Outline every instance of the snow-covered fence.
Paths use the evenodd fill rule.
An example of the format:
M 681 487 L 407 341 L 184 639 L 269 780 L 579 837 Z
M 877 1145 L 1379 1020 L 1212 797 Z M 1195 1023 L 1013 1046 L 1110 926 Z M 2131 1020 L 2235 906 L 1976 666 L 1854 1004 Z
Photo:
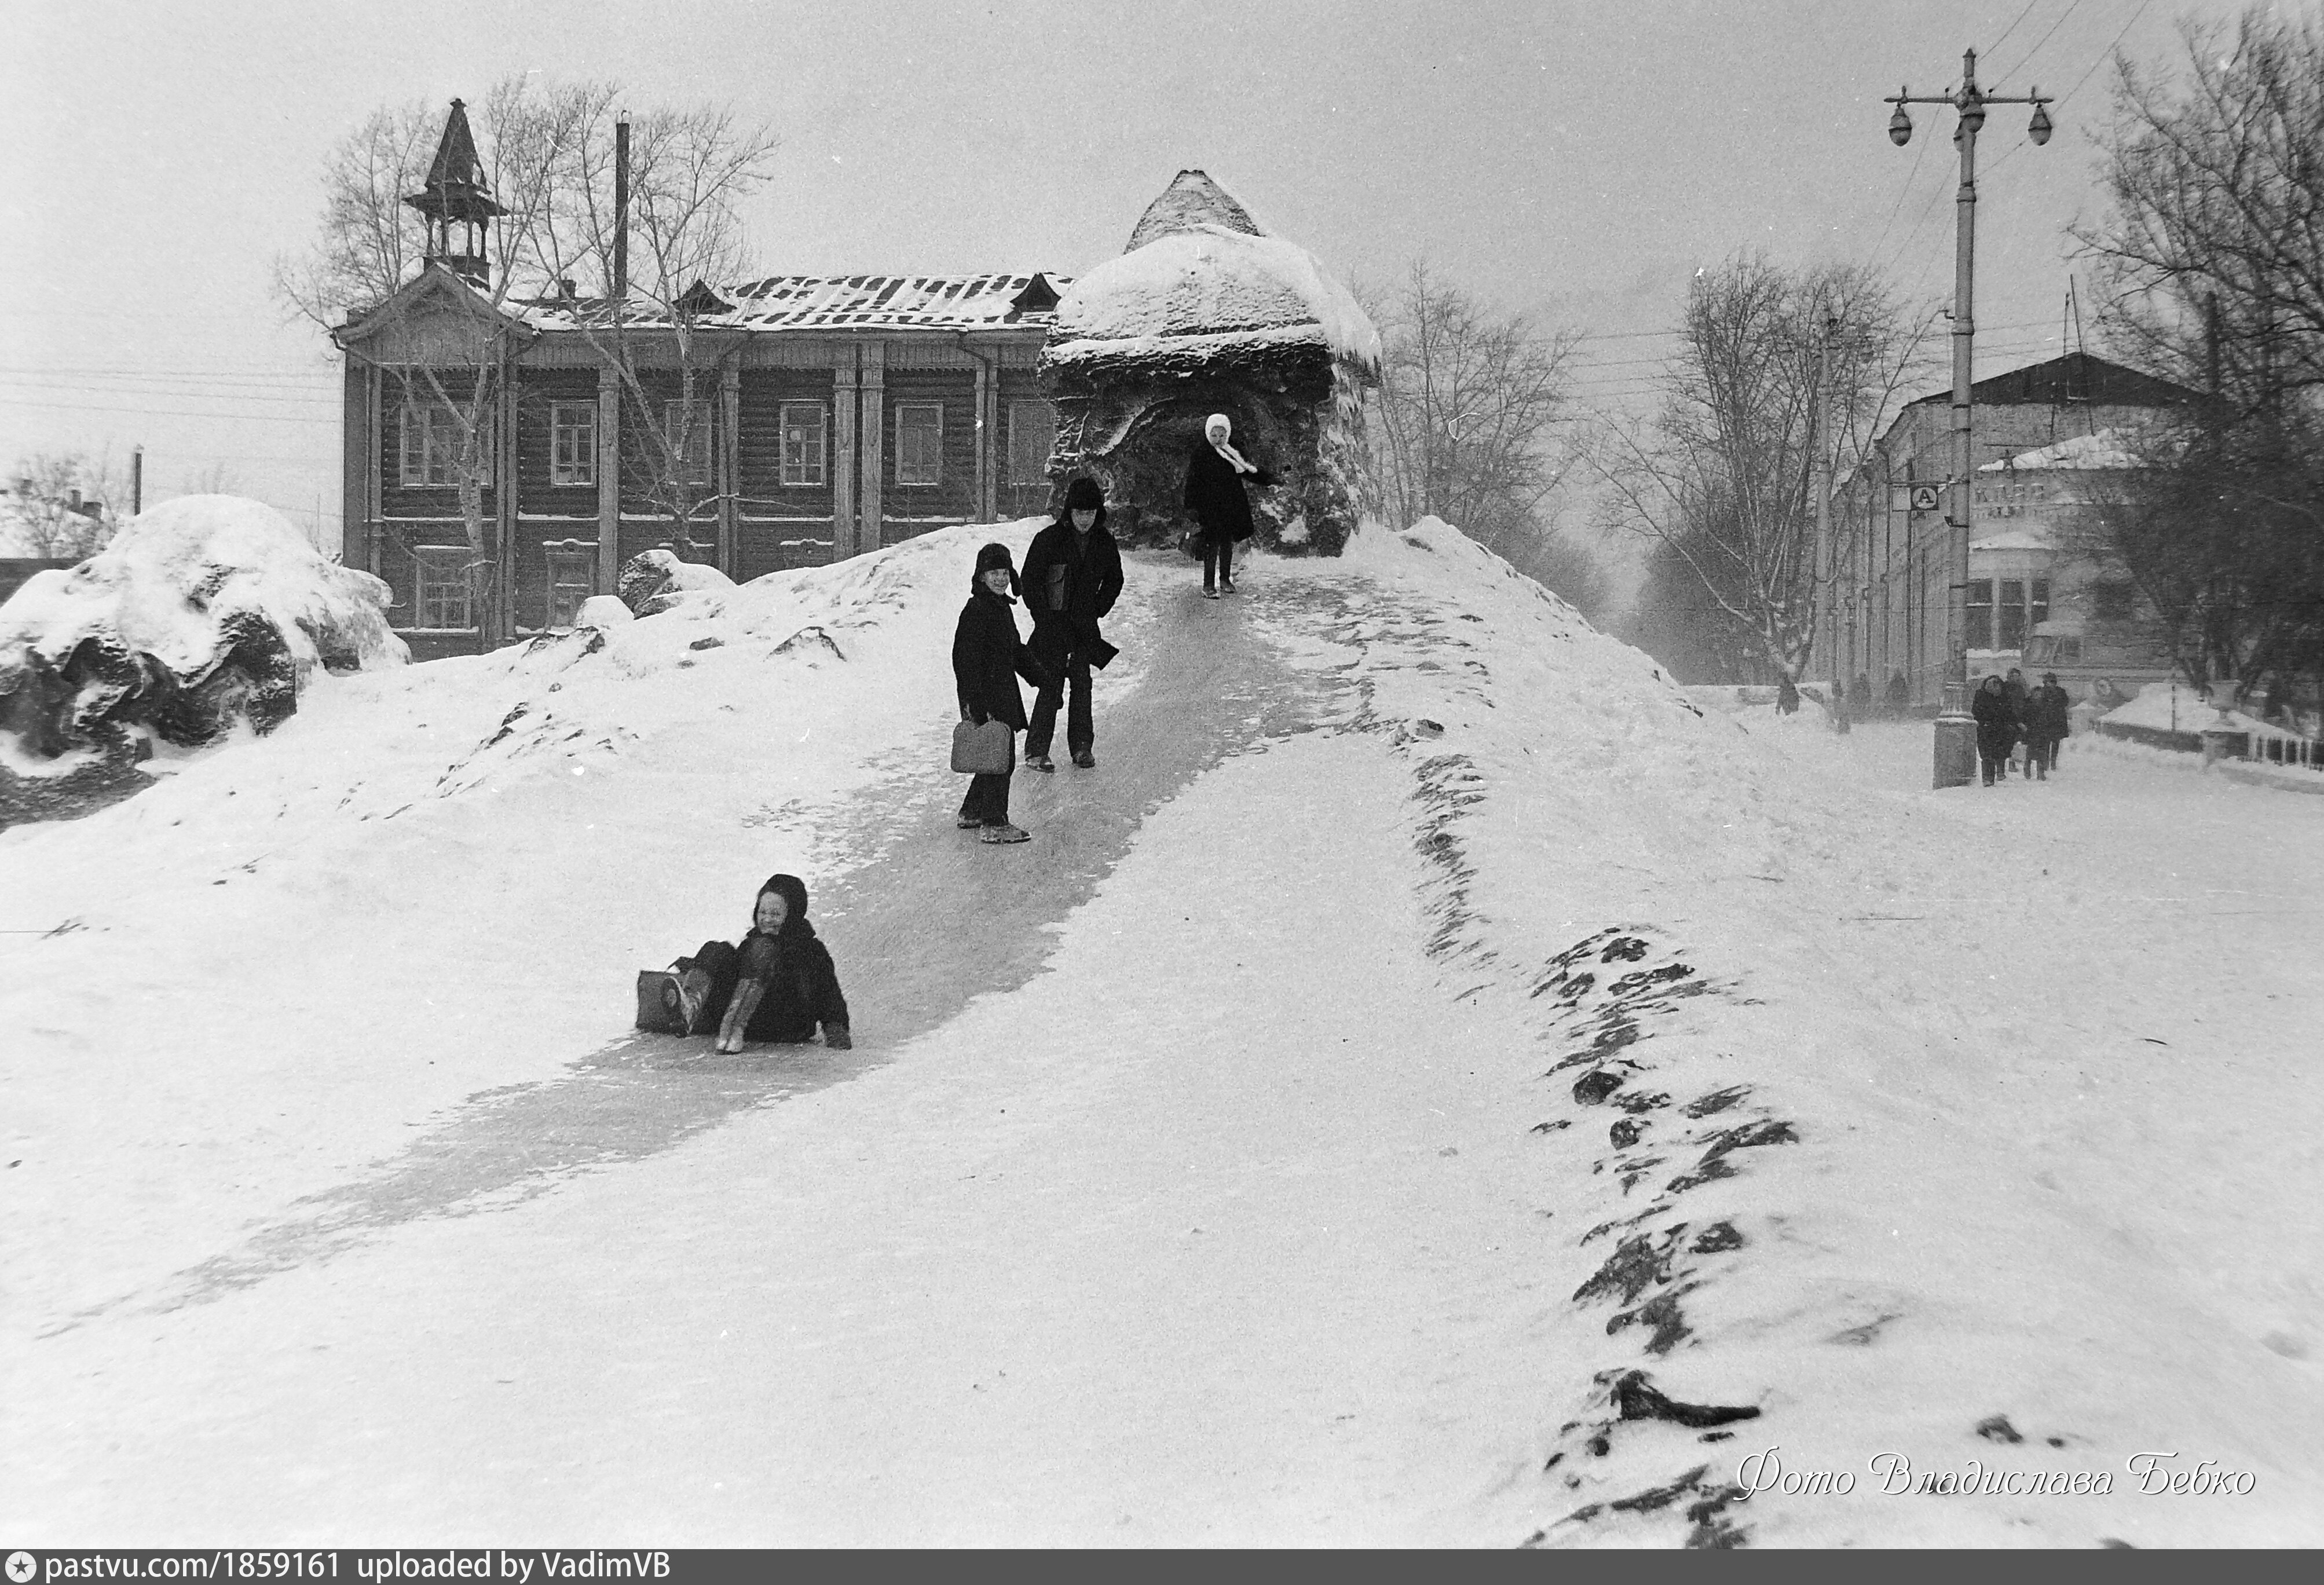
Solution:
M 2253 733 L 2247 741 L 2247 749 L 2243 758 L 2253 761 L 2324 771 L 2324 744 L 2312 738 L 2271 733 Z

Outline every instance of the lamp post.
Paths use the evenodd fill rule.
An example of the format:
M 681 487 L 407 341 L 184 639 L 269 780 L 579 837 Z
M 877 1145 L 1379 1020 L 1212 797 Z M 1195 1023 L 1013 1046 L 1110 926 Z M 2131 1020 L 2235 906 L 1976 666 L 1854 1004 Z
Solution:
M 1956 275 L 1952 332 L 1952 456 L 1946 523 L 1954 539 L 1950 594 L 1948 604 L 1949 667 L 1942 705 L 1936 723 L 1932 788 L 1966 785 L 1973 777 L 1976 757 L 1974 723 L 1968 712 L 1966 609 L 1974 469 L 1972 430 L 1971 373 L 1974 328 L 1975 144 L 1989 104 L 2030 104 L 2034 108 L 2027 134 L 2037 147 L 2047 143 L 2052 129 L 2043 95 L 1989 96 L 1975 83 L 1976 51 L 1965 51 L 1961 85 L 1953 95 L 1912 96 L 1907 87 L 1885 101 L 1896 106 L 1887 124 L 1890 140 L 1900 148 L 1910 141 L 1914 126 L 1904 106 L 1910 104 L 1950 105 L 1959 113 L 1954 140 L 1961 153 L 1957 199 Z

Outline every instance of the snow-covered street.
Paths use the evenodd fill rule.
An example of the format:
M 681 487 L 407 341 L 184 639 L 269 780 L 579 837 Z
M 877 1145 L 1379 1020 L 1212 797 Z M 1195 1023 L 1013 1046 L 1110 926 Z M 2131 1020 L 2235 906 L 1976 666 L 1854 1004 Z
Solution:
M 326 683 L 273 737 L 184 758 L 156 788 L 83 821 L 0 832 L 0 1249 L 8 1438 L 0 1506 L 35 1544 L 2312 1544 L 2324 1539 L 2324 1172 L 2315 1029 L 2324 1001 L 2324 804 L 2076 738 L 2052 782 L 1928 792 L 1929 728 L 1712 713 L 1450 529 L 1361 535 L 1340 561 L 1259 559 L 1234 601 L 1201 603 L 1185 559 L 1137 554 L 1098 694 L 1099 769 L 1015 778 L 1026 847 L 989 849 L 953 828 L 945 642 L 983 527 L 947 530 L 839 567 L 765 579 L 609 635 Z M 804 875 L 854 1010 L 855 1050 L 754 1047 L 739 1059 L 628 1031 L 630 980 L 711 935 L 739 935 L 752 888 L 778 868 Z M 2249 1475 L 2245 1495 L 2143 1495 L 2125 1461 L 2147 1450 Z M 2009 1492 L 1885 1495 L 1869 1462 L 1888 1451 L 1921 1472 L 2006 1471 Z M 1784 1470 L 1853 1471 L 1853 1493 L 1741 1495 L 1777 1445 Z M 2111 1492 L 2030 1495 L 2028 1478 L 2103 1470 Z

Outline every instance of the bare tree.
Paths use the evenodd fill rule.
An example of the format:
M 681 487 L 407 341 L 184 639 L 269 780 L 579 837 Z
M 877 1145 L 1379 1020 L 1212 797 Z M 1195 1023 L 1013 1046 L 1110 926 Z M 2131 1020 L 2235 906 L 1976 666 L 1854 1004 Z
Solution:
M 1438 276 L 1425 261 L 1413 263 L 1402 284 L 1391 293 L 1366 292 L 1366 307 L 1383 333 L 1382 380 L 1371 395 L 1368 489 L 1375 510 L 1399 526 L 1432 514 L 1452 524 L 1587 612 L 1602 603 L 1607 583 L 1590 552 L 1557 528 L 1553 500 L 1574 457 L 1569 373 L 1580 332 L 1540 327 L 1527 314 L 1498 312 Z
M 125 484 L 107 449 L 95 454 L 75 451 L 37 453 L 17 463 L 0 498 L 0 535 L 31 556 L 46 559 L 79 560 L 96 553 L 110 542 L 124 521 Z
M 1830 403 L 1830 442 L 1840 468 L 1859 465 L 1919 357 L 1928 320 L 1910 321 L 1876 272 L 1854 264 L 1788 271 L 1757 254 L 1738 254 L 1693 278 L 1680 332 L 1682 345 L 1662 373 L 1663 403 L 1651 418 L 1605 422 L 1591 457 L 1607 525 L 1652 542 L 1646 599 L 1657 594 L 1655 571 L 1690 576 L 1704 598 L 1683 603 L 1702 620 L 1712 613 L 1735 627 L 1775 673 L 1796 679 L 1805 660 L 1830 572 L 1816 565 L 1814 422 L 1820 391 Z M 1733 653 L 1733 643 L 1699 644 L 1704 653 Z
M 704 320 L 728 309 L 715 287 L 738 280 L 750 263 L 738 205 L 767 180 L 777 139 L 766 125 L 745 123 L 727 107 L 657 108 L 631 118 L 626 280 L 615 284 L 614 126 L 619 93 L 605 86 L 581 105 L 585 133 L 563 146 L 557 168 L 545 174 L 556 201 L 526 240 L 540 277 L 557 282 L 593 277 L 603 290 L 594 304 L 573 299 L 570 308 L 585 338 L 615 372 L 622 385 L 622 451 L 625 481 L 661 512 L 682 555 L 697 549 L 693 529 L 719 499 L 710 470 L 711 400 L 720 369 L 741 347 L 704 334 Z
M 2103 176 L 2113 205 L 2103 222 L 2076 231 L 2107 287 L 2101 332 L 2122 355 L 2208 391 L 2210 401 L 2132 440 L 2144 465 L 2124 475 L 2101 512 L 2099 549 L 2120 558 L 2156 617 L 2162 638 L 2196 682 L 2298 681 L 2324 697 L 2324 23 L 2255 7 L 2232 28 L 2191 23 L 2182 25 L 2183 70 L 2148 69 L 2120 58 Z
M 458 365 L 411 364 L 386 371 L 400 421 L 419 430 L 455 490 L 469 548 L 472 592 L 481 603 L 493 589 L 494 561 L 483 505 L 495 473 L 497 431 L 493 418 L 529 311 L 558 308 L 575 314 L 623 382 L 624 456 L 633 483 L 671 516 L 680 543 L 711 489 L 700 464 L 708 454 L 707 412 L 696 395 L 700 373 L 696 324 L 710 304 L 689 286 L 724 276 L 742 261 L 738 202 L 764 180 L 774 138 L 720 108 L 650 110 L 634 120 L 627 232 L 635 263 L 626 293 L 613 290 L 619 219 L 614 213 L 614 139 L 623 90 L 613 81 L 544 82 L 518 74 L 491 87 L 477 121 L 479 166 L 500 213 L 484 230 L 485 270 L 472 286 L 473 356 Z M 383 301 L 417 274 L 427 247 L 426 221 L 404 199 L 423 189 L 443 127 L 440 111 L 411 105 L 378 110 L 343 141 L 326 167 L 326 204 L 317 235 L 305 253 L 277 262 L 276 293 L 295 311 L 331 328 Z M 643 317 L 676 342 L 677 400 L 655 392 L 636 318 Z M 582 273 L 602 284 L 602 297 L 586 304 L 567 285 Z

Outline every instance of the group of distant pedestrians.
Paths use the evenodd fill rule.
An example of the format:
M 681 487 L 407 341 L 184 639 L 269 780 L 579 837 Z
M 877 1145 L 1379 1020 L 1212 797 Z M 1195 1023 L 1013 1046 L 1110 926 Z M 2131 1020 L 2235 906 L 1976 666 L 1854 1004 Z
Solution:
M 1073 479 L 1059 516 L 1037 535 L 1018 570 L 1007 545 L 989 542 L 978 551 L 969 595 L 956 624 L 952 659 L 961 719 L 981 724 L 995 719 L 1026 733 L 1022 763 L 1035 772 L 1054 773 L 1053 748 L 1057 714 L 1065 710 L 1068 758 L 1079 769 L 1096 768 L 1092 676 L 1119 653 L 1100 631 L 1125 585 L 1120 547 L 1106 529 L 1103 491 L 1094 480 Z M 1274 477 L 1232 447 L 1231 419 L 1213 413 L 1190 456 L 1184 494 L 1204 562 L 1204 598 L 1231 594 L 1233 547 L 1254 532 L 1247 486 L 1271 484 Z M 978 829 L 984 843 L 1004 844 L 1029 841 L 1029 834 L 1010 821 L 1008 806 L 1012 770 L 973 775 L 955 819 L 960 829 Z M 1021 637 L 1012 612 L 1021 597 L 1034 620 L 1030 642 Z M 1018 687 L 1019 677 L 1038 690 L 1029 718 Z
M 1978 685 L 1970 699 L 1984 787 L 2006 779 L 2014 764 L 2024 778 L 2045 779 L 2056 765 L 2058 747 L 2070 732 L 2069 698 L 2053 673 L 2044 673 L 2042 686 L 2029 689 L 2019 668 L 2011 668 L 2005 676 L 1987 674 Z

